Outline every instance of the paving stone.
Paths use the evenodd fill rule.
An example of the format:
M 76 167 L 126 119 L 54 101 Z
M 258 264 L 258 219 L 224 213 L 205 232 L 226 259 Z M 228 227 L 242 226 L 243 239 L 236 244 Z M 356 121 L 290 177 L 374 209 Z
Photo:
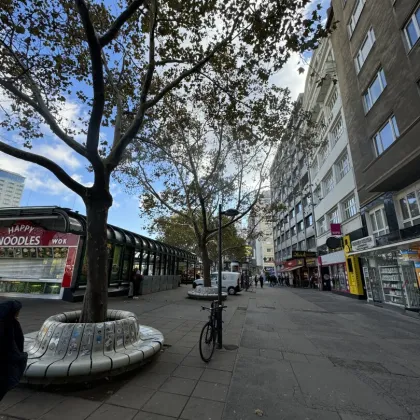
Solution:
M 159 415 L 160 414 L 151 413 L 140 411 L 134 418 L 133 420 L 173 420 L 174 418 L 175 417 L 170 417 Z
M 207 382 L 203 381 L 199 381 L 194 391 L 192 396 L 211 400 L 225 402 L 228 390 L 228 386 L 223 384 Z
M 296 353 L 283 352 L 283 356 L 285 360 L 299 362 L 309 363 L 307 357 L 306 359 L 305 355 Z
M 189 353 L 190 353 L 191 349 L 190 347 L 184 347 L 181 345 L 176 344 L 168 348 L 167 348 L 166 352 L 173 353 L 181 354 L 186 355 Z
M 92 401 L 80 398 L 67 397 L 66 399 L 57 405 L 51 410 L 45 414 L 39 419 L 44 420 L 79 420 L 87 418 L 91 414 L 102 405 L 100 402 Z
M 136 409 L 141 409 L 143 406 L 151 397 L 155 393 L 155 389 L 144 388 L 130 382 L 129 384 L 121 388 L 107 400 L 107 403 L 120 406 Z
M 202 357 L 192 356 L 186 356 L 182 362 L 181 365 L 190 366 L 195 367 L 204 368 L 208 365 L 200 358 Z
M 177 368 L 179 364 L 178 363 L 170 362 L 158 361 L 150 364 L 145 370 L 148 373 L 166 374 L 169 375 Z
M 30 390 L 31 389 L 20 388 L 16 388 L 7 393 L 4 397 L 0 402 L 0 412 L 4 411 L 8 408 L 20 402 L 34 394 L 34 391 Z
M 178 377 L 197 380 L 200 379 L 201 375 L 203 374 L 204 370 L 203 368 L 192 367 L 188 366 L 179 366 L 173 373 L 172 375 Z
M 150 412 L 167 416 L 178 417 L 181 413 L 185 406 L 188 400 L 188 397 L 181 395 L 172 394 L 158 391 L 143 407 L 143 411 Z
M 322 365 L 330 367 L 332 367 L 334 366 L 330 359 L 329 358 L 324 356 L 306 355 L 306 357 L 309 363 L 312 363 L 318 365 Z
M 232 375 L 230 372 L 218 370 L 207 368 L 204 372 L 200 379 L 203 381 L 229 385 L 232 377 Z
M 180 364 L 185 357 L 185 355 L 181 354 L 166 352 L 165 352 L 159 356 L 159 361 L 163 362 L 167 362 Z
M 161 386 L 160 391 L 177 394 L 189 396 L 191 395 L 197 383 L 197 381 L 190 379 L 181 378 L 175 377 L 171 377 Z
M 252 357 L 253 356 L 259 356 L 260 354 L 259 349 L 257 348 L 252 348 L 254 349 L 243 347 L 239 347 L 238 352 L 240 354 L 241 354 Z
M 130 383 L 139 387 L 151 388 L 156 390 L 168 379 L 169 375 L 158 374 L 151 372 L 144 372 L 140 371 L 139 375 L 134 378 Z
M 104 404 L 86 419 L 88 420 L 132 420 L 135 416 L 137 414 L 137 410 L 132 409 L 108 404 Z
M 284 359 L 283 354 L 281 351 L 266 349 L 260 349 L 259 352 L 260 356 L 265 358 L 278 360 L 282 360 Z
M 191 420 L 221 420 L 223 412 L 224 407 L 224 403 L 198 398 L 191 397 L 181 415 L 180 419 Z
M 52 409 L 66 398 L 64 396 L 47 393 L 36 393 L 20 402 L 6 410 L 5 414 L 17 417 L 28 419 L 35 419 L 40 417 Z

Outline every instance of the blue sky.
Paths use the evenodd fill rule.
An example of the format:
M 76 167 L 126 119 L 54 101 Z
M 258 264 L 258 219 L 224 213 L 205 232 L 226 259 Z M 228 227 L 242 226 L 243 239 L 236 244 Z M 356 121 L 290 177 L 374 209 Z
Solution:
M 36 165 L 13 158 L 0 152 L 0 168 L 21 174 L 26 177 L 25 188 L 21 202 L 21 206 L 50 206 L 55 205 L 73 209 L 85 214 L 84 204 L 80 198 L 64 186 L 48 171 Z M 42 139 L 35 142 L 32 151 L 43 155 L 60 164 L 73 178 L 87 185 L 92 181 L 92 176 L 86 169 L 87 162 L 65 145 L 51 136 L 45 127 L 46 136 Z M 148 221 L 140 219 L 139 212 L 139 202 L 138 197 L 127 194 L 123 185 L 113 181 L 110 188 L 114 198 L 114 204 L 109 213 L 109 223 L 119 226 L 132 231 L 150 236 L 145 229 Z M 272 80 L 276 84 L 283 87 L 289 87 L 294 99 L 303 90 L 306 74 L 298 75 L 297 68 L 301 66 L 299 56 L 294 55 L 284 67 Z M 71 120 L 83 110 L 70 100 L 62 113 L 64 118 Z M 0 131 L 0 138 L 19 144 L 19 139 L 11 139 L 7 133 Z M 320 0 L 324 8 L 329 4 L 329 0 Z

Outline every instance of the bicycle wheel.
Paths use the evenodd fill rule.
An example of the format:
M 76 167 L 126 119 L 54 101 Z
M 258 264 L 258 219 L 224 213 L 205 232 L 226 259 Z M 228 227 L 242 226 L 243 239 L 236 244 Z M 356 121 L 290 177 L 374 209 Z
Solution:
M 216 332 L 213 326 L 209 321 L 204 326 L 202 330 L 200 335 L 199 348 L 201 358 L 205 363 L 209 362 L 213 354 L 215 346 L 215 338 Z

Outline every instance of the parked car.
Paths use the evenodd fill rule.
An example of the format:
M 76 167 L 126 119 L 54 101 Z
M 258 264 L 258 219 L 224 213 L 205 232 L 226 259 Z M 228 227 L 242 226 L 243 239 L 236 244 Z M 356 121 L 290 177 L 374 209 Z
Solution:
M 226 292 L 230 295 L 233 295 L 241 291 L 240 282 L 240 273 L 234 272 L 222 272 L 222 291 Z M 211 274 L 211 287 L 218 287 L 218 281 L 217 283 L 218 275 L 216 271 Z M 202 286 L 204 285 L 204 281 L 201 277 L 200 279 L 196 279 L 193 283 L 193 287 Z

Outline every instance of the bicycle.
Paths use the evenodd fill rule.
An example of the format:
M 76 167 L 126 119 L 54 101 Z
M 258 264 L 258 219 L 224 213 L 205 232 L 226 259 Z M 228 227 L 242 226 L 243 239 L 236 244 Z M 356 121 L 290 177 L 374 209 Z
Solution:
M 202 306 L 202 310 L 206 310 L 210 311 L 209 320 L 203 327 L 200 336 L 199 347 L 200 355 L 203 361 L 207 363 L 211 360 L 212 356 L 213 355 L 217 337 L 217 332 L 219 331 L 218 320 L 217 312 L 227 307 L 225 306 L 218 306 L 218 300 L 211 303 L 211 308 L 203 307 Z
M 254 282 L 250 280 L 247 282 L 245 282 L 245 291 L 250 292 L 255 292 L 255 289 Z

